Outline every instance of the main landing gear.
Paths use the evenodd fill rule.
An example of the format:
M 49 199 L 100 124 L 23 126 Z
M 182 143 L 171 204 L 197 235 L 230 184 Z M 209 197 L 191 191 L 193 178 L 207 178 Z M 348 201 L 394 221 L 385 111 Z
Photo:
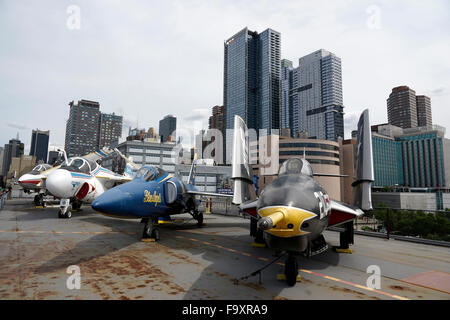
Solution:
M 156 217 L 151 217 L 150 219 L 148 218 L 142 219 L 142 222 L 145 223 L 145 224 L 141 241 L 145 242 L 151 242 L 158 241 L 160 238 L 160 233 L 158 227 L 158 218 Z
M 58 218 L 64 218 L 68 219 L 71 218 L 72 214 L 71 215 L 72 207 L 70 203 L 70 199 L 61 199 L 60 202 L 60 208 L 58 212 Z
M 196 208 L 195 204 L 191 202 L 188 206 L 188 213 L 191 214 L 194 219 L 197 220 L 197 226 L 201 227 L 202 225 L 203 227 L 203 212 L 201 212 Z
M 349 245 L 354 243 L 354 231 L 353 220 L 341 225 L 344 227 L 344 231 L 340 233 L 340 246 L 338 247 L 334 247 L 334 251 L 341 253 L 352 253 L 352 251 L 349 247 Z
M 33 202 L 34 202 L 35 206 L 42 206 L 44 209 L 46 205 L 44 199 L 44 194 L 42 193 L 38 193 L 40 194 L 35 195 Z

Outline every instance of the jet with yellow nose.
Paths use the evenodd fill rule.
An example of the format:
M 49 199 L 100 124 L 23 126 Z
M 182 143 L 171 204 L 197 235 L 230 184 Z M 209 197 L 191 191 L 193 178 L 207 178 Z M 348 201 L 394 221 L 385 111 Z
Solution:
M 310 164 L 305 158 L 291 158 L 285 161 L 280 165 L 277 177 L 266 186 L 257 199 L 253 182 L 253 177 L 249 160 L 248 131 L 244 122 L 239 116 L 235 116 L 233 144 L 232 167 L 232 178 L 234 182 L 234 192 L 233 203 L 237 204 L 243 212 L 250 216 L 250 233 L 255 239 L 255 245 L 266 245 L 277 252 L 287 255 L 283 277 L 291 287 L 299 280 L 297 256 L 302 255 L 310 257 L 328 250 L 328 245 L 322 233 L 327 227 L 338 226 L 344 231 L 340 231 L 340 246 L 335 249 L 339 252 L 350 252 L 349 245 L 353 244 L 353 220 L 364 214 L 363 210 L 372 209 L 371 201 L 370 186 L 373 180 L 372 150 L 368 110 L 364 110 L 358 124 L 357 158 L 356 179 L 353 186 L 357 189 L 354 206 L 330 199 L 325 189 L 315 180 L 314 176 L 344 177 L 340 175 L 314 173 Z

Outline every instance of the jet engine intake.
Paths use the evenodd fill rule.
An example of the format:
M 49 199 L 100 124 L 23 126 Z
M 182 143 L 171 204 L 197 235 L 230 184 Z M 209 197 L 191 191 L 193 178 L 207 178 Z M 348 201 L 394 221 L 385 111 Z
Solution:
M 85 182 L 81 187 L 77 193 L 76 196 L 76 198 L 80 200 L 84 199 L 87 195 L 95 191 L 95 187 L 90 184 L 91 183 Z

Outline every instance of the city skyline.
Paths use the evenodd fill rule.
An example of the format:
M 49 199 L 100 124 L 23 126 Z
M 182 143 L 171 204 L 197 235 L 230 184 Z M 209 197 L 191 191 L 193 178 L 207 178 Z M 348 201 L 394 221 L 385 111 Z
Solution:
M 70 29 L 67 25 L 69 3 L 52 2 L 43 4 L 0 3 L 0 35 L 5 42 L 0 63 L 0 92 L 5 113 L 0 124 L 2 146 L 18 134 L 25 145 L 25 153 L 29 153 L 31 130 L 36 127 L 51 131 L 49 151 L 54 146 L 64 146 L 67 101 L 82 98 L 101 102 L 103 112 L 124 115 L 124 126 L 157 127 L 157 121 L 170 112 L 178 117 L 178 132 L 207 128 L 211 107 L 223 103 L 223 40 L 246 26 L 251 30 L 274 29 L 281 33 L 282 40 L 281 59 L 294 59 L 323 48 L 332 52 L 342 59 L 345 137 L 354 129 L 359 112 L 366 107 L 370 109 L 373 123 L 387 123 L 386 101 L 392 88 L 401 85 L 406 85 L 431 98 L 433 118 L 437 124 L 450 128 L 450 119 L 444 119 L 444 108 L 450 102 L 447 53 L 448 49 L 448 3 L 443 1 L 426 4 L 405 2 L 393 4 L 385 1 L 314 4 L 306 2 L 281 1 L 270 5 L 266 3 L 259 4 L 228 2 L 186 4 L 177 2 L 126 5 L 82 2 L 76 3 L 80 10 L 80 29 Z

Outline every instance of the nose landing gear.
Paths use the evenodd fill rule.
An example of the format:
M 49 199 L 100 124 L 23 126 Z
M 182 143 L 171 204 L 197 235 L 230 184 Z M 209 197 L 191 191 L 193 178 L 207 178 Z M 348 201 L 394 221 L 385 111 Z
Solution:
M 60 202 L 60 208 L 58 212 L 58 218 L 64 218 L 68 219 L 72 217 L 71 216 L 72 207 L 69 199 L 61 199 Z
M 42 206 L 44 209 L 46 206 L 44 199 L 44 193 L 39 193 L 37 196 L 36 194 L 33 201 L 36 207 Z
M 289 252 L 287 258 L 285 262 L 285 266 L 284 273 L 286 281 L 289 286 L 293 286 L 297 283 L 296 282 L 300 280 L 300 278 L 298 274 L 298 265 L 297 258 L 293 253 Z
M 160 234 L 158 226 L 158 222 L 157 218 L 153 217 L 152 216 L 151 221 L 147 218 L 142 220 L 145 224 L 141 241 L 146 242 L 154 242 L 159 240 L 160 238 Z

